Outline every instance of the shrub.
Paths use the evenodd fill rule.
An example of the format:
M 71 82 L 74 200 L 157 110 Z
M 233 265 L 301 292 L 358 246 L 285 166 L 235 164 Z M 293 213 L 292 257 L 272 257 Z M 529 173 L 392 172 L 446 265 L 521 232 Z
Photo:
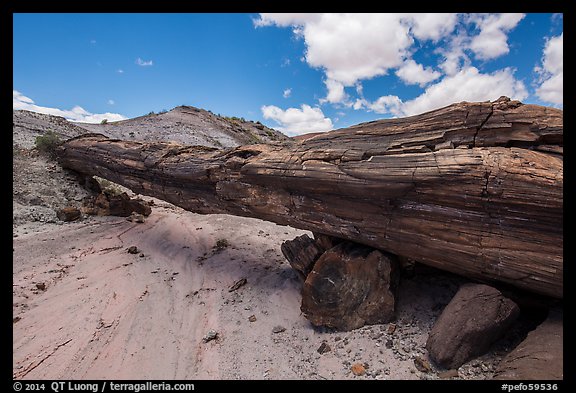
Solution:
M 36 136 L 35 141 L 35 146 L 38 151 L 45 153 L 52 157 L 55 157 L 56 149 L 62 142 L 59 137 L 54 131 L 49 131 L 41 135 Z
M 101 122 L 102 125 L 104 125 L 108 123 L 108 119 L 103 119 Z
M 230 244 L 228 240 L 224 238 L 220 238 L 222 239 L 218 239 L 214 247 L 215 250 L 218 251 L 224 250 L 226 248 L 230 246 Z

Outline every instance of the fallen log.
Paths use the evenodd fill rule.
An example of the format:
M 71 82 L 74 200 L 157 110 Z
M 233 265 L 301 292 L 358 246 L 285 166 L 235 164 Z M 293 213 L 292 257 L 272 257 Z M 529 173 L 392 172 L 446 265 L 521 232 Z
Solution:
M 59 159 L 63 166 L 86 175 L 97 175 L 125 186 L 138 193 L 156 197 L 197 213 L 222 213 L 259 218 L 360 243 L 452 272 L 488 282 L 498 281 L 541 294 L 562 298 L 563 284 L 563 112 L 557 109 L 525 104 L 502 97 L 494 102 L 460 103 L 412 117 L 376 121 L 326 133 L 289 145 L 251 145 L 225 150 L 168 143 L 148 143 L 110 139 L 93 134 L 70 139 L 58 149 Z

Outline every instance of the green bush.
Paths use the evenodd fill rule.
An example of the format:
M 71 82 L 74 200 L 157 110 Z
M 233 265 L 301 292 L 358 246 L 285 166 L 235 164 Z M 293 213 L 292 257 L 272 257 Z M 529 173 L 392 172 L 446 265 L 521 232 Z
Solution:
M 56 154 L 56 149 L 62 142 L 59 137 L 54 131 L 49 131 L 41 135 L 36 136 L 35 141 L 35 146 L 38 151 L 45 153 L 52 157 Z
M 101 122 L 102 125 L 104 125 L 108 123 L 108 119 L 103 119 Z
M 225 249 L 225 248 L 229 247 L 230 244 L 228 240 L 224 238 L 220 238 L 222 239 L 218 239 L 214 247 L 213 247 L 216 251 L 220 251 Z

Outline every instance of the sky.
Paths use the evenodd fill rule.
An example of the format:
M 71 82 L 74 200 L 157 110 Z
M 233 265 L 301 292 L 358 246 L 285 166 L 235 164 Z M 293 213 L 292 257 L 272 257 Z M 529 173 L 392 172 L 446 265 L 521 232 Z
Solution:
M 367 121 L 419 114 L 457 102 L 494 100 L 503 95 L 529 103 L 563 108 L 563 14 L 151 14 L 13 14 L 13 108 L 58 115 L 73 121 L 86 122 L 116 121 L 171 109 L 180 105 L 191 105 L 225 116 L 235 116 L 261 122 L 290 136 L 341 128 Z

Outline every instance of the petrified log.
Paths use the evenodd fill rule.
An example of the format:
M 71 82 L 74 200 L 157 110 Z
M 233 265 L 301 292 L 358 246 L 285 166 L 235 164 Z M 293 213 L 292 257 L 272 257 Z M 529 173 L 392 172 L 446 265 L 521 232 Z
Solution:
M 97 135 L 89 135 L 70 139 L 59 148 L 61 165 L 87 175 L 97 175 L 128 187 L 135 192 L 156 197 L 197 213 L 225 213 L 259 218 L 361 243 L 452 272 L 487 281 L 496 280 L 561 299 L 563 288 L 563 114 L 561 110 L 511 101 L 504 97 L 494 102 L 460 103 L 412 117 L 371 122 L 322 134 L 292 145 L 251 145 L 228 150 L 220 150 L 204 147 L 116 140 Z

